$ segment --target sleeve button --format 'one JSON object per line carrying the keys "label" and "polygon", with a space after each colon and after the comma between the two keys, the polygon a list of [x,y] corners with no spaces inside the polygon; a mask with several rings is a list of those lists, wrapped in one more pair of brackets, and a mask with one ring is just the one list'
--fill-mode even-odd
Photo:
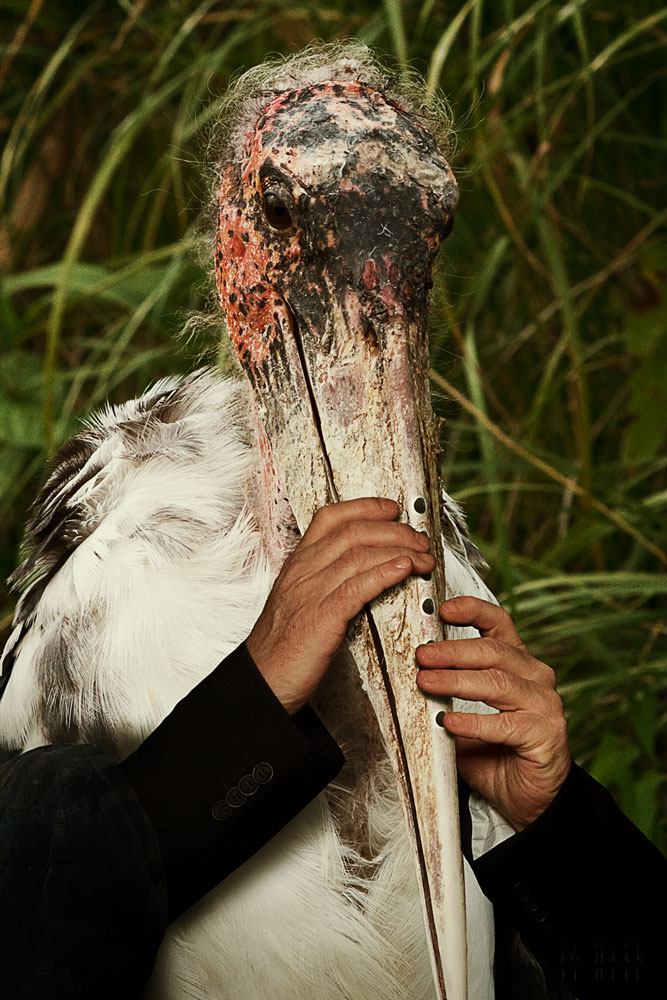
{"label": "sleeve button", "polygon": [[521,882],[517,882],[510,890],[512,896],[518,901],[522,903],[527,903],[532,897],[531,891],[525,883]]}
{"label": "sleeve button", "polygon": [[218,821],[223,821],[229,819],[232,813],[232,809],[228,804],[225,799],[220,799],[213,804],[211,812],[214,818]]}
{"label": "sleeve button", "polygon": [[251,774],[246,774],[238,781],[238,787],[244,796],[252,796],[257,790],[258,784]]}
{"label": "sleeve button", "polygon": [[225,797],[227,804],[233,809],[238,808],[245,803],[245,796],[238,786],[234,786],[229,789]]}
{"label": "sleeve button", "polygon": [[268,783],[272,778],[274,773],[271,765],[266,762],[261,762],[254,767],[252,774],[252,776],[259,785]]}

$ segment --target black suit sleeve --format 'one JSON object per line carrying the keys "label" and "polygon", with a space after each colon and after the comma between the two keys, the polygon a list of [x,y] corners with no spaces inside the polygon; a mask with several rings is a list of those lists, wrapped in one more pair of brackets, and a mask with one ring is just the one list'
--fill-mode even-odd
{"label": "black suit sleeve", "polygon": [[340,750],[308,705],[293,717],[281,706],[242,644],[183,700],[121,767],[157,834],[167,879],[170,919],[174,919],[259,849],[316,796],[337,773],[345,760]]}
{"label": "black suit sleeve", "polygon": [[172,920],[252,855],[324,788],[344,762],[341,752],[309,707],[292,717],[282,707],[242,646],[228,657],[181,702],[134,754],[118,767],[99,748],[82,745],[46,746],[13,758],[0,767],[0,996],[29,1000],[75,1000],[137,996],[149,976],[168,920]]}
{"label": "black suit sleeve", "polygon": [[666,927],[667,861],[618,808],[610,794],[574,763],[567,779],[549,808],[529,826],[472,863],[481,888],[494,905],[497,930],[497,998],[526,997],[517,990],[517,962],[508,951],[513,928],[546,973],[547,995],[568,996],[559,986],[563,983],[578,1000],[653,997],[660,978]]}
{"label": "black suit sleeve", "polygon": [[157,839],[135,795],[115,764],[99,748],[83,745],[43,746],[11,759],[0,767],[0,996],[5,1000],[114,1000],[118,997],[134,997],[149,977],[166,924],[167,906],[164,876]]}

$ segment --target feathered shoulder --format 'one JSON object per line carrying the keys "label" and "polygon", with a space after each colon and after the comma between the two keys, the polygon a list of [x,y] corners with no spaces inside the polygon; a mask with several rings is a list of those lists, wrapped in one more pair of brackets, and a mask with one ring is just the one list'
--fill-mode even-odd
{"label": "feathered shoulder", "polygon": [[[4,678],[15,667],[0,703],[0,740],[20,745],[30,731],[31,742],[89,739],[92,734],[102,746],[109,742],[104,732],[82,733],[81,726],[94,716],[98,729],[126,726],[133,689],[137,702],[153,706],[156,718],[234,646],[246,636],[255,613],[252,599],[247,612],[237,607],[245,587],[260,569],[259,543],[249,501],[254,461],[248,417],[249,397],[244,384],[204,369],[184,377],[162,380],[139,398],[101,411],[61,450],[35,503],[25,538],[22,560],[10,583],[22,592],[1,666]],[[144,736],[155,720],[141,719],[137,726]],[[39,734],[33,733],[33,719],[39,718]],[[189,649],[183,649],[182,634],[189,637]]]}
{"label": "feathered shoulder", "polygon": [[[12,588],[21,592],[14,623],[19,624],[30,617],[52,578],[83,542],[91,537],[103,519],[125,499],[127,482],[151,464],[151,473],[157,473],[157,462],[170,466],[175,473],[178,468],[205,459],[213,443],[229,452],[230,467],[236,464],[244,445],[237,434],[244,421],[239,420],[239,384],[216,377],[209,369],[202,369],[188,376],[161,379],[141,396],[116,406],[109,405],[86,420],[85,429],[67,442],[55,457],[49,474],[33,506],[22,546],[23,560],[8,580]],[[164,518],[169,519],[169,498],[176,484],[171,482],[165,494],[142,497],[144,504],[154,506],[156,530]]]}

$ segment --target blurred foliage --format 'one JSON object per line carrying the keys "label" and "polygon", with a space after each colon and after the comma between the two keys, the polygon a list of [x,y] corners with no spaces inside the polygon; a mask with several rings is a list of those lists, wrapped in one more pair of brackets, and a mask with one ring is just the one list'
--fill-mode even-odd
{"label": "blurred foliage", "polygon": [[[198,213],[208,194],[198,166],[198,135],[213,118],[229,78],[275,51],[290,52],[315,38],[358,37],[423,72],[430,96],[440,87],[451,100],[460,140],[454,163],[462,194],[458,218],[436,273],[431,332],[436,406],[446,418],[442,472],[449,489],[467,508],[474,535],[492,565],[488,580],[514,614],[529,648],[556,669],[569,716],[573,754],[615,793],[630,816],[664,849],[666,840],[665,741],[666,635],[667,375],[666,122],[667,12],[648,0],[613,2],[394,0],[332,0],[320,5],[264,0],[76,3],[70,0],[1,3],[0,164],[0,573],[5,577],[15,565],[21,528],[51,452],[93,407],[140,393],[152,379],[215,358],[221,329],[180,340],[175,337],[189,312],[205,307],[209,277],[192,255]],[[13,598],[1,593],[0,625],[7,633]]]}

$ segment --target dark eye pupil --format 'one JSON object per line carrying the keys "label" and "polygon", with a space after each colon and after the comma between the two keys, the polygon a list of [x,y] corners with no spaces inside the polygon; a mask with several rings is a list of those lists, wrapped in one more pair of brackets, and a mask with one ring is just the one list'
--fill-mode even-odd
{"label": "dark eye pupil", "polygon": [[292,226],[292,218],[289,209],[283,200],[276,193],[269,193],[264,196],[263,203],[263,212],[269,224],[275,229],[279,231],[284,231],[288,229]]}

